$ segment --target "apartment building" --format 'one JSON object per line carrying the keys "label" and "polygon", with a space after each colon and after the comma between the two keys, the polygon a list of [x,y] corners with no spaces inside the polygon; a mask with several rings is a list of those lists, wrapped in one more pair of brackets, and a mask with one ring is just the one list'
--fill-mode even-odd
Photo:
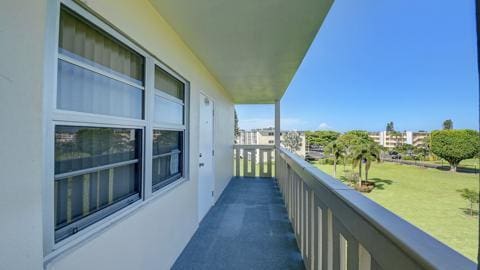
{"label": "apartment building", "polygon": [[253,130],[248,131],[242,130],[240,132],[240,136],[237,136],[236,139],[236,144],[251,145],[257,145],[259,141],[259,134],[257,131]]}
{"label": "apartment building", "polygon": [[[239,135],[236,140],[237,144],[244,145],[274,145],[275,141],[275,132],[273,128],[265,128],[263,129],[255,129],[247,131],[245,130],[241,130]],[[306,151],[306,141],[305,132],[297,131],[300,136],[301,140],[300,149],[294,152],[302,157],[305,157]],[[281,143],[283,145],[284,135],[288,133],[287,131],[280,132],[281,139]]]}
{"label": "apartment building", "polygon": [[369,137],[371,138],[380,145],[389,148],[393,148],[400,145],[405,144],[410,144],[416,146],[420,146],[429,133],[425,131],[411,132],[413,131],[406,131],[398,133],[394,133],[385,131],[378,132],[369,132]]}

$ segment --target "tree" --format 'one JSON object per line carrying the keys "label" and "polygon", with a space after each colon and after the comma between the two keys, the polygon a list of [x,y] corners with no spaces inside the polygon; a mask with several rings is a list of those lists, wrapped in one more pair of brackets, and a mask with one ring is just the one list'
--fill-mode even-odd
{"label": "tree", "polygon": [[431,151],[436,155],[446,160],[450,165],[450,169],[452,172],[456,172],[457,166],[462,160],[472,158],[476,156],[480,150],[480,143],[479,132],[474,130],[464,129],[466,130],[447,130],[433,131],[430,137],[431,143]]}
{"label": "tree", "polygon": [[479,196],[480,196],[479,192],[474,191],[467,188],[463,188],[465,189],[460,189],[456,191],[461,193],[460,196],[468,201],[470,205],[469,209],[470,215],[474,216],[473,215],[473,205],[475,204],[479,204],[480,200]]}
{"label": "tree", "polygon": [[415,146],[414,146],[411,144],[402,144],[404,145],[399,145],[394,148],[394,150],[405,155],[411,155],[415,150]]}
{"label": "tree", "polygon": [[333,156],[334,162],[334,167],[333,176],[336,177],[336,170],[337,164],[339,159],[343,157],[345,153],[345,146],[340,142],[338,142],[337,140],[328,144],[325,149],[325,152]]}
{"label": "tree", "polygon": [[306,132],[305,136],[309,146],[313,146],[317,147],[322,148],[326,147],[328,144],[336,140],[340,135],[340,133],[339,132],[324,130],[320,130],[322,131],[310,131]]}
{"label": "tree", "polygon": [[368,132],[367,131],[357,130],[353,130],[345,133],[338,138],[338,142],[343,144],[345,153],[344,158],[344,162],[346,158],[351,158],[352,156],[353,147],[360,144],[369,142],[373,142],[373,140],[368,136]]}
{"label": "tree", "polygon": [[292,152],[294,152],[300,150],[301,144],[302,142],[301,137],[299,133],[295,131],[291,131],[293,132],[289,132],[284,135],[283,140],[284,145]]}
{"label": "tree", "polygon": [[371,141],[357,141],[358,143],[353,147],[352,156],[352,167],[358,166],[359,170],[359,174],[358,187],[361,187],[362,163],[365,163],[365,181],[368,181],[368,172],[371,166],[372,162],[380,162],[380,147],[375,142]]}
{"label": "tree", "polygon": [[234,110],[234,135],[235,137],[239,137],[240,135],[240,130],[238,124],[238,118],[236,110]]}
{"label": "tree", "polygon": [[444,121],[443,124],[443,129],[446,130],[452,130],[453,128],[453,121],[450,119],[448,119]]}
{"label": "tree", "polygon": [[391,122],[387,123],[386,129],[387,133],[395,131],[394,126],[394,124],[392,120]]}

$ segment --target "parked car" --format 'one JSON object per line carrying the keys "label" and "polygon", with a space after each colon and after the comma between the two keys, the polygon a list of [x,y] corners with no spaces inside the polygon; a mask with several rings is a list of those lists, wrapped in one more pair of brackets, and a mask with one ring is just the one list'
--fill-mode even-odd
{"label": "parked car", "polygon": [[395,151],[390,151],[389,154],[391,159],[402,159],[402,158],[401,154]]}

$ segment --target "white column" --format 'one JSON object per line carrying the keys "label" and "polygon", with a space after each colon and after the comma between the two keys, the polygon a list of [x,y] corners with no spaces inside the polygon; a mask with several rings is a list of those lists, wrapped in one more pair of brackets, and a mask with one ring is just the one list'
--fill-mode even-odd
{"label": "white column", "polygon": [[279,156],[280,140],[281,136],[280,135],[280,100],[275,101],[275,134],[274,132],[275,138],[275,177],[278,177],[279,173],[278,170],[279,162],[278,162],[280,157]]}
{"label": "white column", "polygon": [[278,149],[280,146],[280,107],[280,100],[277,100],[275,103],[275,147]]}

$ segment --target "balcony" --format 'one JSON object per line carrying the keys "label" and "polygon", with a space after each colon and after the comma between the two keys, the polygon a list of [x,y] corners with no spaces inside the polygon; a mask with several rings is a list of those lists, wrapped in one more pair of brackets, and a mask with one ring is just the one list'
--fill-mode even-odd
{"label": "balcony", "polygon": [[204,219],[196,233],[175,264],[173,269],[363,269],[477,269],[477,265],[460,254],[361,194],[326,174],[284,149],[271,146],[235,145],[234,150],[234,177],[220,199]]}

